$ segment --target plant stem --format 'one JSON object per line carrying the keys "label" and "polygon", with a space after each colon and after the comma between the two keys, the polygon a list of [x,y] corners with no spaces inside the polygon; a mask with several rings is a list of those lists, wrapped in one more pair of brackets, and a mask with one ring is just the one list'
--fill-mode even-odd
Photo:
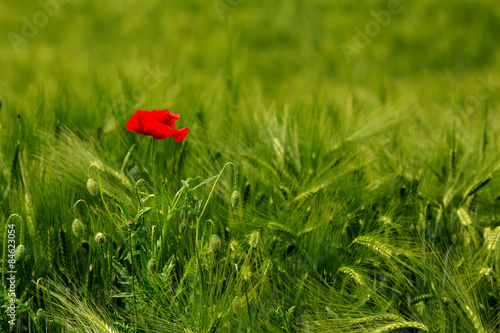
{"label": "plant stem", "polygon": [[202,211],[197,219],[196,226],[195,242],[198,271],[200,276],[200,296],[203,301],[203,293],[204,277],[201,265],[200,259],[200,255],[203,248],[202,242],[199,242],[199,236],[200,222],[202,217],[211,198],[219,179],[228,165],[232,165],[234,171],[236,166],[231,162],[227,162],[224,166],[220,172],[213,186],[206,201]]}
{"label": "plant stem", "polygon": [[108,207],[104,199],[103,194],[101,181],[99,168],[98,167],[96,164],[92,164],[89,168],[88,170],[88,174],[89,178],[91,178],[90,175],[91,168],[94,167],[96,168],[98,176],[98,180],[99,188],[101,199],[105,207],[106,211],[113,222],[114,222],[114,219],[108,208]]}
{"label": "plant stem", "polygon": [[91,226],[93,231],[94,226],[94,222],[92,216],[92,215],[88,206],[85,200],[81,199],[77,200],[79,201],[76,201],[73,207],[75,218],[77,218],[76,209],[78,203],[82,202],[84,203],[88,213],[89,217],[91,221]]}
{"label": "plant stem", "polygon": [[105,304],[108,305],[108,294],[107,271],[107,266],[106,261],[104,255],[103,245],[99,245],[100,247],[100,252],[102,263],[101,272],[101,276],[103,280],[104,286],[104,292]]}
{"label": "plant stem", "polygon": [[[153,180],[153,191],[156,203],[157,220],[158,218],[157,224],[159,227],[162,226],[162,244],[166,244],[163,238],[167,227],[168,218],[162,224],[161,214],[162,208],[161,189],[161,185],[158,189],[156,170],[155,169],[155,156],[154,152],[156,139],[152,137],[151,152],[151,160],[150,162]],[[164,249],[162,248],[160,260],[160,266],[163,262]]]}
{"label": "plant stem", "polygon": [[245,280],[244,282],[244,286],[246,301],[247,305],[247,309],[249,320],[249,324],[251,329],[252,327],[252,322],[250,310],[249,305],[249,303],[247,291],[247,285]]}
{"label": "plant stem", "polygon": [[217,186],[218,181],[226,167],[231,164],[234,169],[235,165],[231,162],[227,162],[222,169],[219,174],[212,188],[206,201],[204,207],[202,211],[197,219],[196,233],[196,237],[195,240],[197,245],[198,243],[199,227],[201,219],[204,213],[214,191],[216,184]]}
{"label": "plant stem", "polygon": [[151,167],[153,180],[154,192],[157,208],[158,223],[162,222],[161,221],[161,216],[160,211],[162,210],[161,203],[161,190],[162,189],[158,190],[157,177],[155,168],[154,163],[155,158],[154,160],[155,154],[154,156],[155,140],[157,139],[152,138],[151,153]]}
{"label": "plant stem", "polygon": [[135,285],[134,266],[134,261],[132,243],[132,230],[129,226],[129,245],[130,251],[131,267],[132,275],[131,273],[132,281],[132,290],[134,302],[134,306],[135,310],[134,309],[135,317],[135,332],[137,332],[137,326],[138,322],[137,317],[137,306],[135,292]]}

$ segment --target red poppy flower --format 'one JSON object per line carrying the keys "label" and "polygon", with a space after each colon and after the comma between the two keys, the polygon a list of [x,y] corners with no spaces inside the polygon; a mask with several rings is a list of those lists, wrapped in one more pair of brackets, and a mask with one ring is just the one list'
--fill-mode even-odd
{"label": "red poppy flower", "polygon": [[129,120],[126,125],[127,130],[140,134],[153,136],[155,139],[162,140],[171,136],[175,141],[180,142],[188,135],[188,128],[176,129],[174,128],[176,120],[180,118],[179,114],[174,114],[165,109],[160,111],[159,110],[147,111],[138,110]]}

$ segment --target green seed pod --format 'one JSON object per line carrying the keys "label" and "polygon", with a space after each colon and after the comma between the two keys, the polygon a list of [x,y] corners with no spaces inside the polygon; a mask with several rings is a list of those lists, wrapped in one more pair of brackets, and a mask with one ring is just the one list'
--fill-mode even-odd
{"label": "green seed pod", "polygon": [[36,313],[36,320],[39,322],[41,322],[45,320],[46,316],[45,310],[41,308],[39,308]]}
{"label": "green seed pod", "polygon": [[100,232],[98,233],[97,233],[95,237],[95,241],[100,245],[101,245],[105,244],[106,240],[106,238],[104,234]]}
{"label": "green seed pod", "polygon": [[213,253],[217,253],[220,251],[221,247],[221,241],[218,235],[214,234],[213,234],[210,239],[210,248]]}
{"label": "green seed pod", "polygon": [[15,251],[15,258],[16,262],[21,262],[25,259],[26,255],[26,251],[25,246],[21,244],[21,245],[18,246]]}
{"label": "green seed pod", "polygon": [[96,196],[98,192],[98,186],[95,180],[91,178],[89,178],[86,185],[89,192],[92,196]]}
{"label": "green seed pod", "polygon": [[72,224],[72,231],[76,238],[81,239],[84,237],[84,228],[83,224],[79,219],[75,219]]}
{"label": "green seed pod", "polygon": [[239,192],[238,191],[234,191],[231,196],[231,204],[233,208],[236,208],[238,205],[240,201],[241,197]]}
{"label": "green seed pod", "polygon": [[158,262],[153,258],[151,258],[148,262],[147,266],[149,271],[152,273],[155,273],[157,270],[158,266]]}

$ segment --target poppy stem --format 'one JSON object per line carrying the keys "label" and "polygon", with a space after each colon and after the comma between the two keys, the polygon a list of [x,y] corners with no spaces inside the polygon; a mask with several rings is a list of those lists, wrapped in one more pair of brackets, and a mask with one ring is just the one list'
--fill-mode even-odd
{"label": "poppy stem", "polygon": [[76,211],[77,205],[78,203],[82,202],[85,206],[87,210],[87,212],[91,222],[91,230],[95,229],[94,228],[94,223],[92,215],[88,206],[85,200],[81,199],[77,200],[73,206],[74,217],[77,218],[78,216]]}
{"label": "poppy stem", "polygon": [[160,194],[158,190],[157,177],[155,167],[155,156],[154,152],[155,146],[155,140],[157,139],[152,138],[151,151],[151,163],[150,161],[153,181],[153,186],[156,203],[157,207],[158,223],[162,222],[161,221],[160,211],[161,209],[160,204],[161,206]]}
{"label": "poppy stem", "polygon": [[[161,204],[162,206],[161,193],[161,189],[162,188],[158,189],[157,178],[155,167],[155,153],[154,155],[155,143],[156,139],[152,137],[151,152],[151,169],[153,180],[153,190],[156,202],[156,209],[158,222],[158,226],[162,226],[161,219],[161,213],[162,209]],[[164,229],[167,226],[163,226]],[[162,249],[162,254],[164,253]]]}

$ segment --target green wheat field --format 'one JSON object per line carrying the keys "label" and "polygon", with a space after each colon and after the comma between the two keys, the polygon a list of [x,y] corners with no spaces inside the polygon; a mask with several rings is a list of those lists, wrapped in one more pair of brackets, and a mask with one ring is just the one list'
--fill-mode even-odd
{"label": "green wheat field", "polygon": [[[0,324],[2,332],[379,332],[500,332],[500,2],[493,0],[252,1],[248,0],[209,0],[147,1],[21,0],[0,3],[0,241],[1,245]],[[175,128],[190,128],[184,141],[160,140],[127,131],[125,124],[137,110],[165,110],[181,115]]]}

